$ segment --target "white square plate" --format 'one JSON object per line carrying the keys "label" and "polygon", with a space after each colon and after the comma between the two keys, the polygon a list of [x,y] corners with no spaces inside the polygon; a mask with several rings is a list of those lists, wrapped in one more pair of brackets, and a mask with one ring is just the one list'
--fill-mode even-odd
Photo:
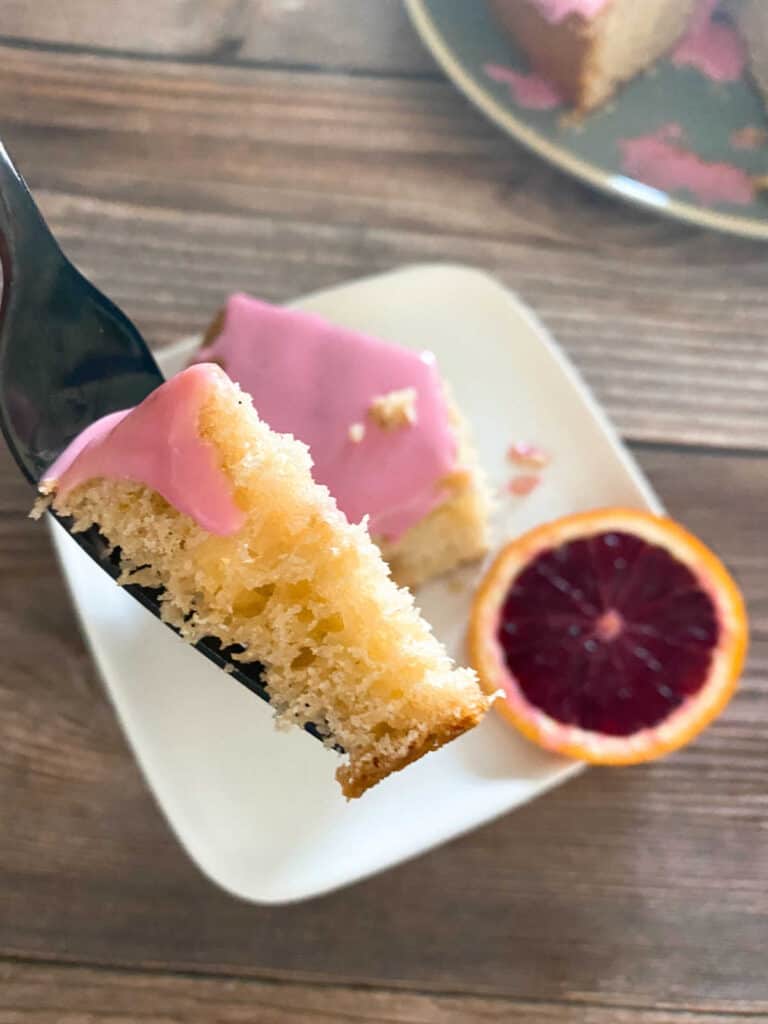
{"label": "white square plate", "polygon": [[[362,799],[347,804],[333,778],[337,757],[301,731],[276,732],[269,708],[184,643],[120,589],[56,525],[53,536],[84,629],[124,729],[147,780],[179,840],[199,867],[223,888],[247,900],[272,904],[304,899],[350,883],[427,850],[524,803],[576,773],[581,766],[542,752],[516,735],[492,713],[480,728],[378,785]],[[451,265],[412,267],[315,294],[294,303],[337,322],[407,346],[431,348],[471,423],[482,462],[494,487],[501,489],[512,473],[504,454],[512,440],[533,440],[554,456],[540,486],[527,497],[501,499],[495,517],[496,544],[546,519],[596,506],[619,505],[660,510],[655,495],[570,366],[528,310],[502,286],[480,271]],[[423,588],[417,600],[456,660],[461,661],[469,600],[481,569],[475,567]],[[196,342],[189,340],[160,355],[163,372],[170,374],[182,367]]]}

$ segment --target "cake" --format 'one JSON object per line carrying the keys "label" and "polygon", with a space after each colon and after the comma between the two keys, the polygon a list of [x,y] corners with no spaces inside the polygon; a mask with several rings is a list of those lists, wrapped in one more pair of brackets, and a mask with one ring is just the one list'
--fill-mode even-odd
{"label": "cake", "polygon": [[751,75],[768,104],[768,6],[765,0],[741,0],[733,5],[732,9],[742,34],[746,42],[749,55]]}
{"label": "cake", "polygon": [[199,363],[166,382],[135,409],[112,414],[85,430],[45,474],[39,489],[58,515],[72,518],[75,532],[96,526],[121,558],[122,581],[161,589],[162,616],[191,642],[214,637],[240,661],[261,663],[272,705],[281,720],[302,725],[312,723],[328,744],[345,750],[347,759],[336,774],[347,797],[357,797],[381,779],[478,724],[489,704],[470,669],[456,669],[414,606],[411,593],[396,586],[364,526],[349,524],[326,489],[313,480],[307,447],[292,437],[273,432],[259,417],[249,400],[218,366]]}
{"label": "cake", "polygon": [[529,58],[533,67],[556,86],[565,99],[578,111],[584,113],[595,109],[608,100],[618,87],[651,65],[673,47],[686,29],[697,6],[696,0],[489,0],[497,18]]}
{"label": "cake", "polygon": [[243,294],[232,295],[208,329],[197,358],[218,363],[252,398],[261,418],[277,432],[292,434],[310,447],[316,481],[327,486],[350,523],[365,521],[399,584],[413,587],[464,562],[478,558],[487,551],[489,499],[464,419],[443,383],[432,355],[394,345],[330,323],[316,315],[264,303]]}

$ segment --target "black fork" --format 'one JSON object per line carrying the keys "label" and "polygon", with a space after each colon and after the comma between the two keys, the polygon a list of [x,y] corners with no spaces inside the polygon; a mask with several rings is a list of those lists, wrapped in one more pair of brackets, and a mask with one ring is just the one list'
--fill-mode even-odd
{"label": "black fork", "polygon": [[[0,308],[0,426],[13,456],[24,475],[35,487],[46,469],[80,431],[103,415],[136,405],[164,381],[150,351],[138,331],[120,309],[83,277],[64,255],[42,217],[24,181],[0,141],[0,258],[3,280]],[[199,641],[196,648],[265,701],[270,701],[259,663],[240,664],[213,639]],[[81,546],[113,579],[119,575],[119,565],[96,528],[73,534],[71,519],[55,516]],[[156,616],[160,617],[159,591],[128,584],[124,589]],[[315,735],[318,731],[311,725],[306,728]]]}

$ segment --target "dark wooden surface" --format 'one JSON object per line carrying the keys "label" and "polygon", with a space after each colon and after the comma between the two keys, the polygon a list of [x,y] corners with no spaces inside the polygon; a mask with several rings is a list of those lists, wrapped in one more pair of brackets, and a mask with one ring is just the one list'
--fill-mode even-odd
{"label": "dark wooden surface", "polygon": [[65,1021],[463,1022],[484,1020],[608,1024],[768,1020],[768,547],[765,537],[768,472],[768,248],[651,218],[595,195],[531,158],[489,126],[443,81],[412,36],[397,0],[161,1],[138,6],[123,0],[0,3],[0,131],[72,258],[131,315],[157,347],[201,327],[229,290],[242,287],[274,301],[407,262],[454,259],[487,268],[520,293],[558,337],[604,403],[670,509],[719,550],[746,589],[756,637],[741,693],[721,721],[690,749],[648,768],[591,772],[532,805],[437,851],[342,893],[295,907],[262,910],[236,902],[208,884],[180,852],[137,772],[83,646],[43,529],[24,519],[30,496],[3,451],[0,460],[0,1024]]}

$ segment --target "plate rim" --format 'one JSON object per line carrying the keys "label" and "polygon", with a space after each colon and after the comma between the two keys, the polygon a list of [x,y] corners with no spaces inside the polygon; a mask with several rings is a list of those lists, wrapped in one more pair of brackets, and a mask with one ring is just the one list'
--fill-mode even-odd
{"label": "plate rim", "polygon": [[[466,70],[449,45],[427,6],[428,0],[402,0],[414,28],[425,46],[453,84],[496,125],[532,152],[560,170],[610,196],[641,209],[651,210],[664,217],[738,237],[764,241],[768,240],[768,219],[761,221],[751,217],[717,212],[674,197],[627,175],[628,179],[642,188],[636,193],[622,190],[614,182],[614,176],[588,161],[573,155],[568,148],[551,142],[502,105],[477,78]],[[664,201],[653,199],[653,193],[664,197]]]}

